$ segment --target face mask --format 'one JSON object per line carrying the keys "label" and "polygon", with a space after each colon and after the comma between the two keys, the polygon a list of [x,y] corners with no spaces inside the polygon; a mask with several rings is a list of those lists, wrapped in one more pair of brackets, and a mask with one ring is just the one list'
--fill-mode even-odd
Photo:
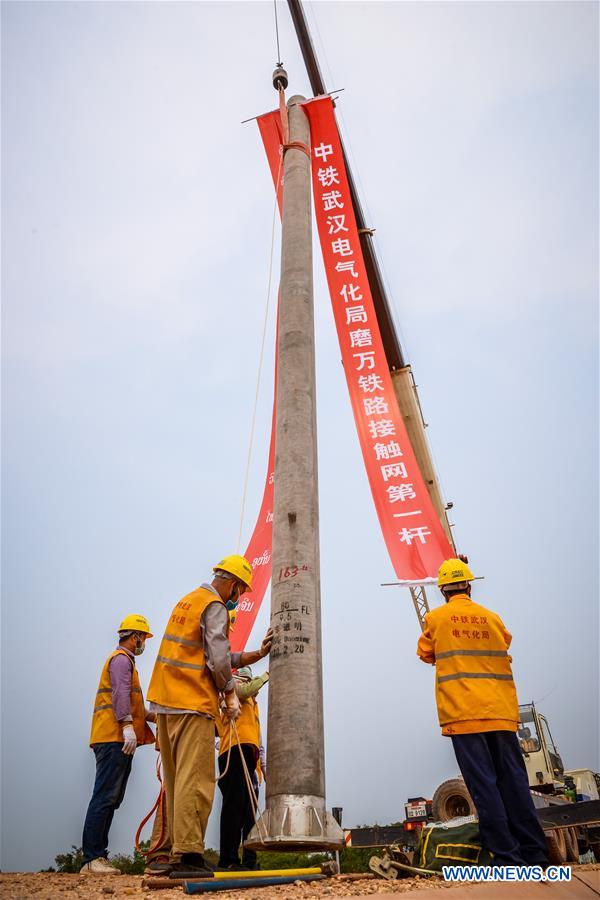
{"label": "face mask", "polygon": [[239,592],[236,587],[232,592],[232,594],[225,604],[228,611],[232,611],[236,609],[239,602]]}

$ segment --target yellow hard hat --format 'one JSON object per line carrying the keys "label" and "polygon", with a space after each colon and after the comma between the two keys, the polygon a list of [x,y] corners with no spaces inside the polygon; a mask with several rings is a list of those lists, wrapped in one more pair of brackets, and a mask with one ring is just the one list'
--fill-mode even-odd
{"label": "yellow hard hat", "polygon": [[440,587],[451,584],[475,580],[475,577],[471,570],[466,563],[459,559],[455,558],[451,558],[444,561],[440,567],[438,574],[437,586]]}
{"label": "yellow hard hat", "polygon": [[137,614],[132,614],[125,617],[121,623],[118,629],[119,632],[126,631],[137,631],[145,634],[150,638],[154,637],[150,630],[149,622],[144,616]]}
{"label": "yellow hard hat", "polygon": [[218,564],[213,567],[213,571],[221,570],[233,575],[237,579],[245,584],[247,588],[247,592],[251,592],[252,588],[252,567],[246,558],[240,555],[235,554],[224,557]]}

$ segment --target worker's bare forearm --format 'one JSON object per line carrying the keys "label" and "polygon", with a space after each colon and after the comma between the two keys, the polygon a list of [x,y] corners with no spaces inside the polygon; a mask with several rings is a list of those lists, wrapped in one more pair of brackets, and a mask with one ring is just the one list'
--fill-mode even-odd
{"label": "worker's bare forearm", "polygon": [[255,651],[248,651],[240,653],[240,667],[248,666],[254,663],[263,658],[263,655],[259,649]]}

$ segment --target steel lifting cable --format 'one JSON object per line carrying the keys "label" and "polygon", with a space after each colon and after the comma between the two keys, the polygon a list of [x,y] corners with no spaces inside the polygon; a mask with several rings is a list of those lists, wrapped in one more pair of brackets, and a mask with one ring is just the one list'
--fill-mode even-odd
{"label": "steel lifting cable", "polygon": [[[273,261],[278,197],[276,189],[273,211],[271,234],[271,242],[269,258],[267,292],[258,369],[248,451],[241,506],[239,530],[237,542],[237,550],[239,554],[241,541],[248,485],[254,438],[258,404],[265,348],[272,283]],[[283,157],[281,156],[276,184],[279,185]]]}
{"label": "steel lifting cable", "polygon": [[274,0],[274,14],[276,35],[277,55],[277,66],[282,66],[281,56],[280,51],[279,36],[278,23],[277,4],[277,0]]}

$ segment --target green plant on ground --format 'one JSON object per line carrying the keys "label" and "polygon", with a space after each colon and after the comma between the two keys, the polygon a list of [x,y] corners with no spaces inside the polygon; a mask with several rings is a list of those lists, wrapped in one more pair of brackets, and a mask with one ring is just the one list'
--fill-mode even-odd
{"label": "green plant on ground", "polygon": [[110,856],[110,863],[117,867],[122,874],[131,875],[139,875],[144,873],[145,863],[144,853],[149,849],[150,841],[142,841],[140,845],[141,851],[140,853],[135,848],[132,855],[118,854]]}
{"label": "green plant on ground", "polygon": [[[149,849],[150,841],[141,842],[141,852],[134,850],[131,855],[123,854],[115,854],[110,857],[110,862],[123,874],[143,874],[145,865],[144,853]],[[83,862],[83,853],[82,848],[72,844],[71,850],[55,857],[56,868],[52,867],[42,871],[50,872],[55,871],[62,873],[79,873]]]}
{"label": "green plant on ground", "polygon": [[258,859],[261,869],[267,870],[276,869],[288,869],[318,867],[322,861],[328,860],[330,858],[327,853],[318,853],[314,854],[303,852],[290,852],[258,851]]}
{"label": "green plant on ground", "polygon": [[71,850],[63,854],[59,854],[55,857],[56,871],[60,873],[78,873],[82,865],[83,855],[82,848],[72,845]]}

